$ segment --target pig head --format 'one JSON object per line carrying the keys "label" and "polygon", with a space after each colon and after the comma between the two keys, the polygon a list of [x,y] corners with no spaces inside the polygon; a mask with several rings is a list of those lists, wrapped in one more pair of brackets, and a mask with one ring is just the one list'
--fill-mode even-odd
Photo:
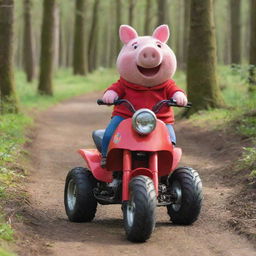
{"label": "pig head", "polygon": [[175,72],[176,68],[176,56],[166,43],[169,37],[169,29],[167,25],[162,25],[156,28],[151,36],[138,36],[137,32],[131,26],[125,25],[120,26],[119,34],[120,38],[124,45],[117,59],[117,68],[121,76],[122,77],[129,82],[147,87],[152,87],[160,84],[171,78]]}

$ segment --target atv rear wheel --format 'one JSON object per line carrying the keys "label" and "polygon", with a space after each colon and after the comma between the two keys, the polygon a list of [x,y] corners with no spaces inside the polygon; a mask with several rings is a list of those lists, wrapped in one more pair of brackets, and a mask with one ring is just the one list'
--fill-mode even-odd
{"label": "atv rear wheel", "polygon": [[64,195],[64,201],[66,213],[70,221],[75,222],[90,222],[95,216],[96,211],[97,207],[97,202],[93,194],[93,189],[96,185],[96,181],[92,174],[87,168],[78,167],[71,170],[68,174],[66,178],[65,188]]}
{"label": "atv rear wheel", "polygon": [[140,175],[133,178],[129,185],[130,196],[130,200],[123,203],[124,228],[125,228],[127,239],[133,242],[143,242],[147,240],[150,236],[155,226],[155,211],[157,203],[156,194],[153,182],[149,177]]}
{"label": "atv rear wheel", "polygon": [[175,196],[176,198],[174,203],[167,206],[167,210],[170,217],[173,223],[178,224],[188,225],[193,223],[198,218],[201,208],[203,196],[202,191],[202,183],[198,173],[191,168],[185,167],[181,167],[183,168],[176,169],[170,177],[169,180],[169,187],[171,194]]}

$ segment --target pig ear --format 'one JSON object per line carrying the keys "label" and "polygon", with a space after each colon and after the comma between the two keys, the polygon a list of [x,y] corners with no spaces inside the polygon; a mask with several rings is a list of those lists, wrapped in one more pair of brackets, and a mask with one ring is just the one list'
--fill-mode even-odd
{"label": "pig ear", "polygon": [[138,37],[138,35],[135,29],[128,25],[121,25],[119,29],[119,36],[121,40],[124,44],[126,44],[131,40]]}
{"label": "pig ear", "polygon": [[154,31],[152,36],[157,39],[164,43],[166,43],[168,41],[170,33],[169,34],[169,29],[168,25],[161,25],[157,27]]}

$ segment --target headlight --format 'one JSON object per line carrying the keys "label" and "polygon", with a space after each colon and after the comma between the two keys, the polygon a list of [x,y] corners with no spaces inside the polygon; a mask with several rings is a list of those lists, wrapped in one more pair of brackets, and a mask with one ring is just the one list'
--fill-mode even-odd
{"label": "headlight", "polygon": [[145,135],[150,133],[155,129],[156,125],[156,121],[157,119],[155,113],[148,109],[141,109],[137,111],[133,114],[132,121],[133,127],[138,133],[142,134],[146,134]]}

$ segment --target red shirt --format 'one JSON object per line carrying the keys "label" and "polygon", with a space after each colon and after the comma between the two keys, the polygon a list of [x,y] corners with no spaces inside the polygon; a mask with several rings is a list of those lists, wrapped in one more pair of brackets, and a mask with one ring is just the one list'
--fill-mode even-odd
{"label": "red shirt", "polygon": [[[136,110],[143,108],[153,109],[151,108],[160,101],[172,98],[175,92],[179,91],[184,92],[177,86],[173,80],[168,80],[165,82],[155,86],[151,87],[147,87],[131,83],[122,78],[121,78],[117,82],[111,85],[107,90],[111,90],[115,91],[118,95],[120,99],[126,99],[131,102]],[[156,115],[158,119],[162,120],[165,123],[174,124],[174,116],[172,108],[165,105],[161,109]],[[124,105],[118,105],[114,107],[114,111],[112,113],[112,117],[117,115],[126,118],[132,117],[133,113]]]}

